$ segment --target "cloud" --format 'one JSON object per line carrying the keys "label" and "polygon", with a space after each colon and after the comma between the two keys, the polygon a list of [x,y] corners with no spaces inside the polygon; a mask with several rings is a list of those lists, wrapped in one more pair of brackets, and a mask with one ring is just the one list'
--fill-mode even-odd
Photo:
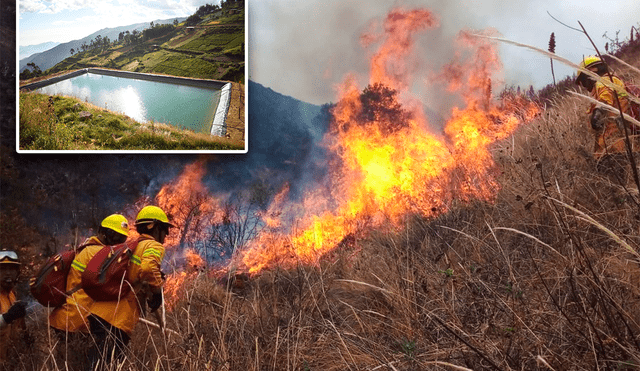
{"label": "cloud", "polygon": [[[127,14],[133,12],[139,14],[146,14],[151,13],[161,17],[164,14],[173,14],[190,15],[200,6],[206,3],[212,3],[212,1],[202,0],[150,0],[144,1],[122,0],[113,0],[109,1],[101,0],[57,0],[53,1],[45,0],[20,0],[20,12],[52,14],[56,14],[66,10],[91,9],[98,11],[115,10],[108,13],[121,12],[117,15]],[[219,1],[214,0],[213,3],[219,3]]]}
{"label": "cloud", "polygon": [[21,0],[20,5],[20,45],[37,44],[49,41],[67,42],[79,35],[84,36],[104,28],[130,25],[131,24],[148,22],[159,19],[168,19],[188,16],[194,13],[198,7],[207,3],[220,3],[217,0],[92,0]]}
{"label": "cloud", "polygon": [[74,10],[86,8],[93,8],[106,2],[102,1],[94,0],[58,0],[54,1],[40,0],[20,0],[20,12],[54,14],[66,10]]}
{"label": "cloud", "polygon": [[47,7],[48,6],[44,5],[42,1],[36,0],[21,0],[19,3],[19,9],[20,13],[26,12],[33,13],[39,12],[46,9]]}

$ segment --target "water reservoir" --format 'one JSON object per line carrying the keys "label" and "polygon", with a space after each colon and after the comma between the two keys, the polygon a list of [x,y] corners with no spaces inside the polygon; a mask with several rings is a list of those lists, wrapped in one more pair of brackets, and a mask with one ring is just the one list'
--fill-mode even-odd
{"label": "water reservoir", "polygon": [[139,122],[146,123],[152,121],[192,130],[197,132],[223,136],[226,132],[225,120],[228,106],[230,84],[217,81],[180,78],[175,77],[96,69],[87,69],[22,87],[43,94],[72,96],[102,108],[123,113]]}

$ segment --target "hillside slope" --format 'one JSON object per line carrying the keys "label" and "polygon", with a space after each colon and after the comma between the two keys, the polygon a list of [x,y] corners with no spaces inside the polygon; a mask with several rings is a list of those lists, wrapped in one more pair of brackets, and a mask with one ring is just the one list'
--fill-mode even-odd
{"label": "hillside slope", "polygon": [[[81,155],[51,155],[49,161],[43,161],[43,155],[15,155],[11,157],[7,155],[2,163],[7,177],[0,178],[0,210],[6,211],[19,207],[32,225],[38,225],[48,231],[47,220],[50,216],[62,221],[71,221],[73,212],[83,220],[79,227],[83,229],[92,228],[94,221],[92,207],[88,204],[93,196],[107,200],[98,213],[107,212],[108,208],[119,209],[141,195],[150,182],[154,184],[162,183],[168,176],[196,158],[189,155],[119,156],[111,154]],[[249,93],[248,112],[252,126],[248,133],[248,153],[243,155],[218,156],[211,164],[209,171],[216,174],[211,183],[212,188],[232,192],[246,186],[254,181],[254,169],[261,169],[280,181],[294,183],[309,155],[309,146],[321,125],[316,125],[308,116],[316,117],[320,107],[287,97],[249,80]],[[7,114],[6,137],[15,140],[15,120],[15,111],[12,116]],[[23,186],[35,187],[52,196],[42,203],[37,200],[41,192],[29,193]],[[72,207],[63,207],[66,194],[77,194],[77,205]],[[64,175],[58,182],[50,182],[50,168]],[[97,188],[87,186],[79,179],[100,180],[101,185]]]}
{"label": "hillside slope", "polygon": [[187,26],[184,22],[177,25],[156,26],[139,33],[131,33],[126,36],[135,35],[129,41],[125,38],[118,42],[119,36],[115,37],[116,42],[106,46],[97,47],[68,57],[44,73],[48,74],[88,67],[104,67],[130,71],[241,82],[244,82],[244,42],[245,38],[244,27],[244,8],[233,14],[220,10],[205,17],[199,22]]}
{"label": "hillside slope", "polygon": [[[20,59],[19,66],[19,72],[25,71],[28,63],[34,63],[43,71],[48,69],[70,56],[70,49],[80,50],[82,43],[89,43],[99,35],[103,37],[107,37],[112,40],[117,39],[120,32],[137,30],[141,31],[149,27],[150,24],[145,22],[119,27],[102,29],[82,38],[64,43],[58,43],[53,47],[41,52],[32,55],[26,58]],[[171,24],[175,19],[167,19],[165,20],[155,20],[153,24]],[[187,18],[177,18],[181,22]]]}

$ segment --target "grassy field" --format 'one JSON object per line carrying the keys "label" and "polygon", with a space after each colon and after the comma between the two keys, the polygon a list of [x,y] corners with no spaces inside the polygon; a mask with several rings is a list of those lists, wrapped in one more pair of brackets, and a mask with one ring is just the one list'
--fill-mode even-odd
{"label": "grassy field", "polygon": [[[105,110],[74,98],[55,96],[50,101],[47,95],[32,93],[20,93],[20,149],[27,150],[240,150],[244,149],[243,138],[237,139],[220,138],[179,129],[159,123],[141,124],[124,115]],[[91,113],[92,117],[87,119],[79,117],[82,110]]]}
{"label": "grassy field", "polygon": [[180,48],[184,50],[208,52],[234,48],[244,42],[244,35],[240,34],[230,34],[213,32],[216,30],[212,29],[202,36],[186,43],[182,44]]}

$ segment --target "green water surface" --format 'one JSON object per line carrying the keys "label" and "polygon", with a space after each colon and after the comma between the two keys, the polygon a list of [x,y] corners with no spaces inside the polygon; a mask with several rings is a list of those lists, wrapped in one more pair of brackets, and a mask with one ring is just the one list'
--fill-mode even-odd
{"label": "green water surface", "polygon": [[197,132],[210,133],[213,120],[220,96],[220,91],[216,89],[189,86],[170,83],[151,81],[89,73],[61,81],[36,90],[40,93],[51,95],[58,94],[72,96],[100,107],[123,113],[139,122],[147,122],[151,121],[169,124],[176,127],[189,129]]}

